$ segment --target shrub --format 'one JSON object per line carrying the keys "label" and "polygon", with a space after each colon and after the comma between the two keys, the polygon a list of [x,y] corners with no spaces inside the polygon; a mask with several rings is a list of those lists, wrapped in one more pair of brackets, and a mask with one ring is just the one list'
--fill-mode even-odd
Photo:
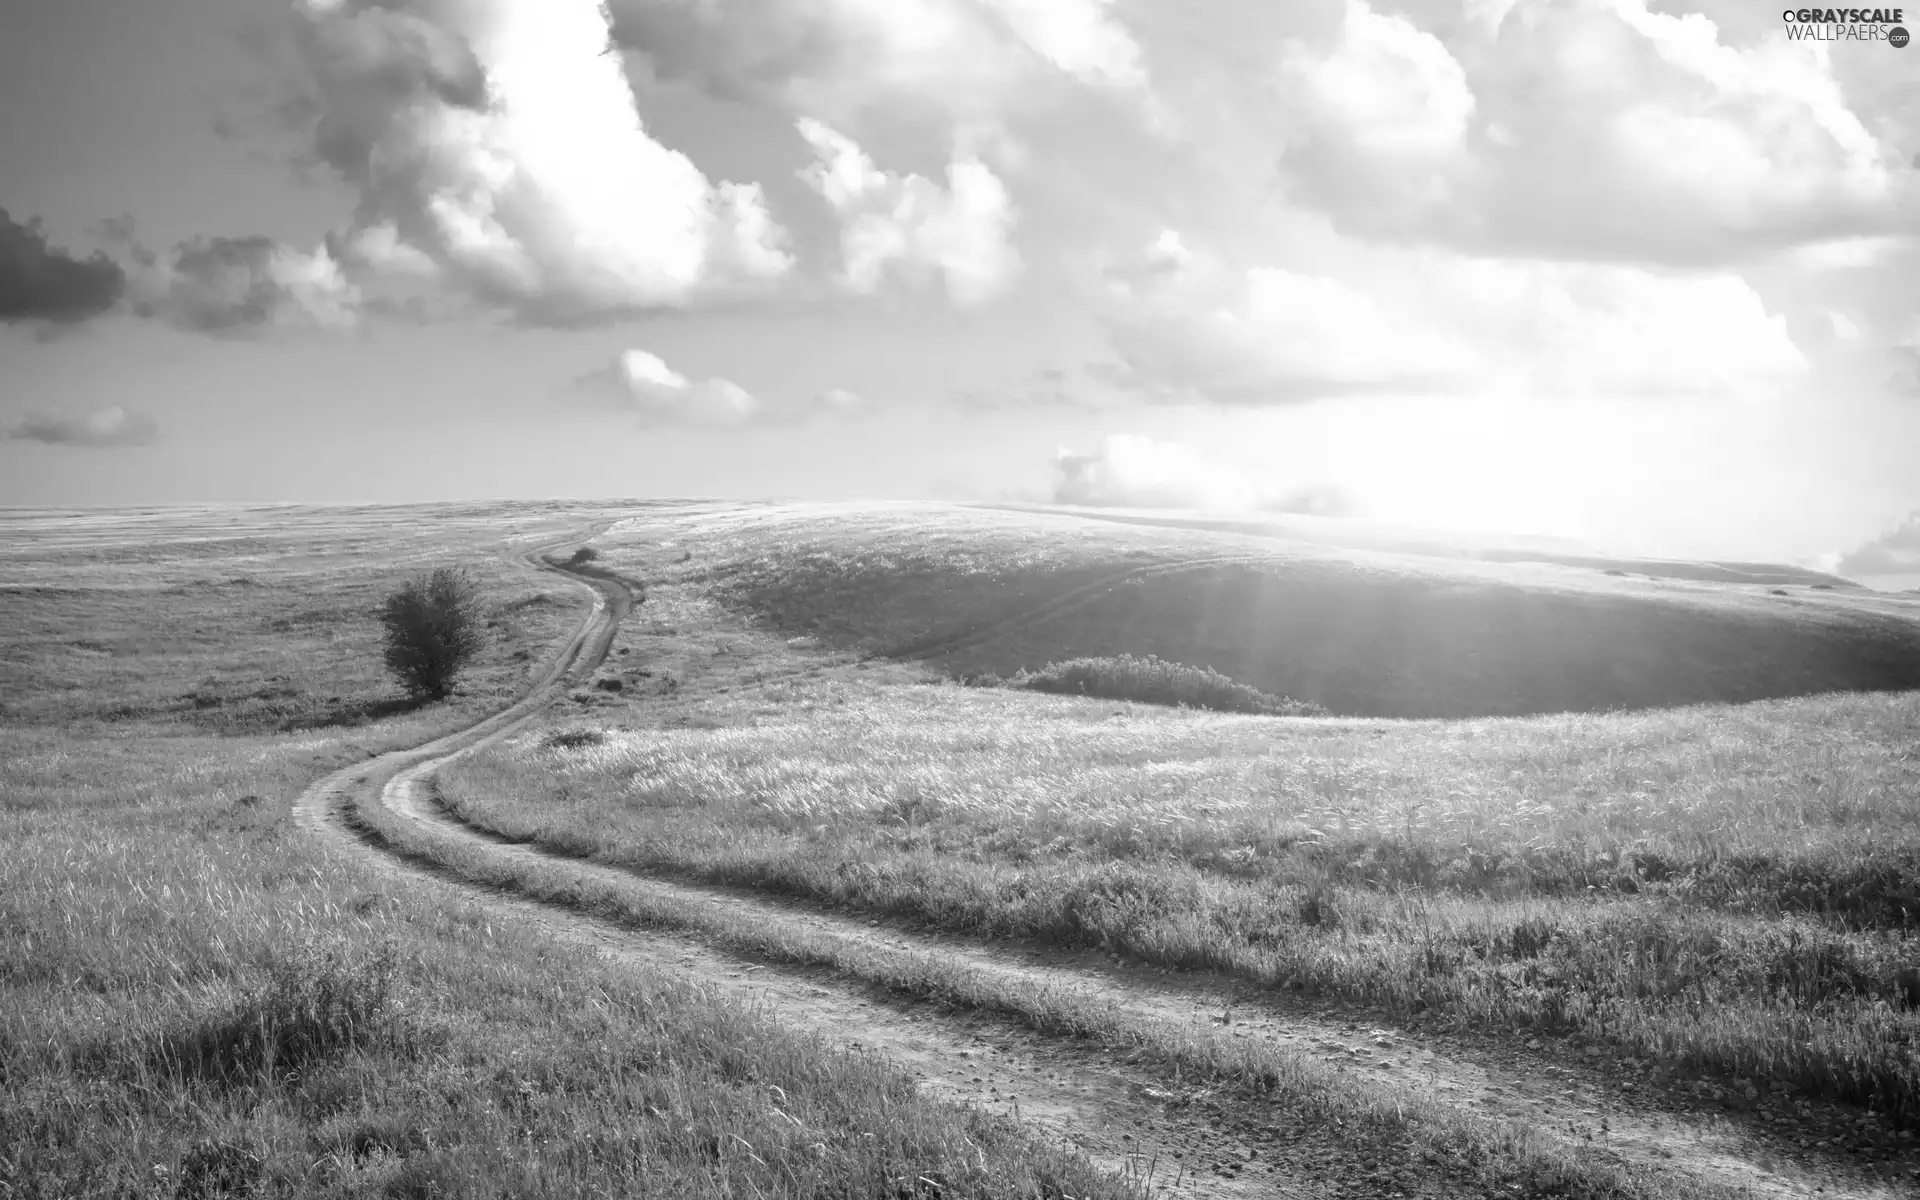
{"label": "shrub", "polygon": [[1116,657],[1090,657],[1049,664],[1036,672],[1023,672],[1012,680],[1012,685],[1042,692],[1212,709],[1219,711],[1291,716],[1325,715],[1325,710],[1316,704],[1273,696],[1208,668],[1171,662],[1152,656],[1123,655]]}
{"label": "shrub", "polygon": [[482,647],[482,621],[476,588],[466,574],[455,568],[439,568],[424,578],[408,582],[385,599],[379,614],[385,632],[384,663],[412,695],[441,700],[451,693],[457,675]]}
{"label": "shrub", "polygon": [[596,549],[589,547],[581,547],[576,549],[567,561],[567,566],[581,566],[595,561],[599,556]]}
{"label": "shrub", "polygon": [[605,740],[605,735],[602,730],[590,728],[575,728],[552,731],[542,739],[541,745],[550,748],[573,749],[602,744]]}

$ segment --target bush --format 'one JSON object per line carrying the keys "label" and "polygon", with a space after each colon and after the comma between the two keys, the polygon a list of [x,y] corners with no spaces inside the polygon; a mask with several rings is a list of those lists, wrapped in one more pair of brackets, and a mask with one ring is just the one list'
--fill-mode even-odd
{"label": "bush", "polygon": [[475,585],[463,572],[453,568],[439,568],[423,579],[408,582],[386,598],[379,614],[385,634],[384,662],[410,694],[435,700],[444,699],[452,690],[456,677],[482,646],[482,617]]}
{"label": "bush", "polygon": [[580,547],[573,552],[566,565],[571,566],[580,566],[593,562],[599,557],[596,549],[589,547]]}
{"label": "bush", "polygon": [[1234,712],[1290,716],[1325,715],[1326,710],[1316,704],[1270,695],[1208,668],[1185,665],[1149,656],[1124,655],[1116,657],[1090,657],[1049,664],[1037,672],[1023,672],[1012,680],[1012,685],[1038,691]]}
{"label": "bush", "polygon": [[603,744],[606,739],[604,731],[592,728],[573,728],[550,732],[542,738],[541,744],[547,748],[574,749]]}

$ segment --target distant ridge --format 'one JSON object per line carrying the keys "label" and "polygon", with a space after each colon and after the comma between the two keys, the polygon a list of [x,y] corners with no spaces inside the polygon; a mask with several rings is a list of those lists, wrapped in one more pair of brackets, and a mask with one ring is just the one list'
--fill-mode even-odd
{"label": "distant ridge", "polygon": [[1122,524],[1227,532],[1346,548],[1461,560],[1507,563],[1539,563],[1674,579],[1771,586],[1793,585],[1856,589],[1863,585],[1834,574],[1782,564],[1735,561],[1616,557],[1598,552],[1575,539],[1535,535],[1515,535],[1478,532],[1457,533],[1344,518],[1285,513],[1238,517],[1189,512],[990,502],[976,507],[1043,514],[1067,515]]}

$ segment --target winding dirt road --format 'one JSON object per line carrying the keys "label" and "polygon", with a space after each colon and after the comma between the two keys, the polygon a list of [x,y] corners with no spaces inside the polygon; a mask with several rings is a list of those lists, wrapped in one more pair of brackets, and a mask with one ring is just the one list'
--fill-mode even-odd
{"label": "winding dirt road", "polygon": [[[357,832],[357,813],[377,805],[408,821],[419,835],[489,862],[501,878],[536,870],[568,872],[575,899],[593,892],[629,895],[669,912],[742,912],[798,941],[826,942],[853,955],[939,965],[997,985],[1084,996],[1140,1022],[1294,1052],[1327,1070],[1378,1074],[1433,1100],[1592,1150],[1596,1133],[1606,1155],[1641,1171],[1687,1177],[1752,1197],[1891,1197],[1904,1194],[1866,1175],[1786,1162],[1734,1126],[1626,1102],[1576,1065],[1544,1075],[1536,1065],[1479,1058],[1414,1035],[1247,1002],[1232,981],[1166,975],[1081,955],[1069,961],[886,926],[746,892],[680,884],[508,842],[467,825],[440,805],[430,782],[438,768],[523,729],[601,663],[636,598],[617,577],[562,570],[544,556],[581,540],[580,535],[521,552],[520,561],[592,593],[589,614],[518,703],[464,730],[333,773],[314,784],[295,802],[297,820],[319,838],[374,860],[384,872],[537,925],[558,941],[590,948],[616,963],[665,972],[773,1011],[787,1024],[818,1031],[835,1045],[886,1055],[934,1094],[1013,1115],[1046,1137],[1079,1148],[1098,1164],[1149,1182],[1159,1194],[1354,1198],[1393,1194],[1348,1147],[1304,1137],[1285,1112],[1223,1112],[1200,1091],[1170,1089],[1165,1077],[1082,1041],[1045,1036],[1013,1021],[887,998],[877,990],[824,969],[789,967],[722,950],[698,932],[700,920],[676,921],[681,930],[644,930],[591,915],[583,904],[547,903],[388,853]],[[1438,1172],[1412,1179],[1401,1173],[1394,1184],[1418,1194],[1455,1195]],[[1113,584],[1103,578],[1067,599]]]}

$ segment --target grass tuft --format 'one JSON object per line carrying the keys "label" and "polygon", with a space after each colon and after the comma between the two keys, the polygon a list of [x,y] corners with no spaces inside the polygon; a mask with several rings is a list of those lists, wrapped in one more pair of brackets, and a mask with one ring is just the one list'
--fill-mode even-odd
{"label": "grass tuft", "polygon": [[395,1032],[394,989],[397,956],[396,945],[388,939],[370,947],[338,935],[307,938],[288,949],[271,952],[259,983],[232,1009],[188,1029],[163,1035],[153,1064],[172,1077],[233,1083],[300,1072],[313,1065],[386,1040]]}

